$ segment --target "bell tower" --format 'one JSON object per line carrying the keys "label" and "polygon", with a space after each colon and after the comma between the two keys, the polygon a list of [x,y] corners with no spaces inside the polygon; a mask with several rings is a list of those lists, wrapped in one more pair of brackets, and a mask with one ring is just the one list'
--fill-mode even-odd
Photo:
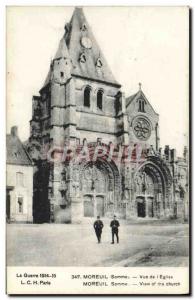
{"label": "bell tower", "polygon": [[[66,164],[62,161],[56,161],[53,157],[63,156],[64,147],[67,141],[73,147],[81,146],[85,144],[101,142],[107,145],[114,144],[128,144],[128,123],[126,111],[126,102],[124,94],[120,90],[121,86],[115,79],[86,19],[82,8],[75,8],[70,22],[65,24],[65,31],[64,35],[60,41],[56,54],[51,62],[48,74],[38,97],[33,97],[33,116],[31,121],[30,150],[35,163],[34,186],[35,191],[34,195],[35,211],[39,211],[38,220],[60,223],[67,222],[76,222],[80,220],[83,214],[82,197],[83,197],[80,179],[79,167],[70,163]],[[41,182],[40,178],[40,174],[43,179]]]}

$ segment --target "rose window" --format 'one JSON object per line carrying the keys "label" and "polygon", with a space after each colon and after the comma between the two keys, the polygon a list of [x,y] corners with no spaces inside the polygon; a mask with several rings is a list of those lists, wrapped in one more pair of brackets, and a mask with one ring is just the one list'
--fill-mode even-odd
{"label": "rose window", "polygon": [[150,124],[145,118],[138,118],[134,121],[133,126],[134,133],[138,139],[143,140],[147,140],[149,137],[151,133],[151,129]]}

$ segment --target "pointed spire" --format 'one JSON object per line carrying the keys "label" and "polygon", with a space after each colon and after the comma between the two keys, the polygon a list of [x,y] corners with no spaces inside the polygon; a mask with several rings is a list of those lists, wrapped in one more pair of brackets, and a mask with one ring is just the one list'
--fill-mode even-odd
{"label": "pointed spire", "polygon": [[54,59],[63,58],[61,57],[69,58],[69,54],[66,44],[64,37],[60,40],[59,46]]}
{"label": "pointed spire", "polygon": [[[85,17],[82,7],[75,7],[70,23],[70,29],[68,33],[65,37],[66,45],[67,45],[70,56],[75,67],[73,71],[73,75],[90,78],[95,80],[99,80],[114,84],[120,87],[120,86],[116,81],[104,57],[98,44],[97,43],[89,25]],[[86,60],[84,63],[79,59],[84,50],[85,54]]]}
{"label": "pointed spire", "polygon": [[75,14],[83,14],[83,7],[77,6],[74,8],[73,17],[74,15]]}
{"label": "pointed spire", "polygon": [[[60,41],[58,49],[56,54],[54,60],[61,58],[69,58],[73,66],[72,75],[88,78],[95,80],[99,80],[105,82],[113,84],[120,88],[121,86],[115,79],[95,39],[88,23],[83,12],[82,7],[76,7],[71,18],[70,22],[65,25],[65,33],[63,37]],[[43,87],[47,85],[50,81],[50,72],[47,77]],[[84,53],[86,60],[80,59],[82,57],[82,53]]]}
{"label": "pointed spire", "polygon": [[142,83],[139,82],[139,91],[143,90],[142,89]]}

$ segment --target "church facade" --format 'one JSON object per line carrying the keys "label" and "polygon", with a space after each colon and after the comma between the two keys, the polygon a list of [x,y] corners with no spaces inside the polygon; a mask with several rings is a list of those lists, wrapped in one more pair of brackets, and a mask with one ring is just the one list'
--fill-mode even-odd
{"label": "church facade", "polygon": [[86,217],[110,217],[116,214],[120,218],[130,219],[139,218],[188,218],[188,156],[186,147],[182,158],[177,158],[175,149],[171,149],[167,145],[164,150],[160,148],[159,125],[159,115],[155,112],[143,91],[140,84],[137,93],[127,98],[121,90],[121,86],[115,79],[97,43],[81,8],[75,8],[73,15],[69,23],[65,25],[65,33],[61,40],[56,54],[50,65],[48,74],[39,96],[33,96],[32,105],[33,110],[30,125],[31,131],[27,147],[34,163],[33,188],[33,217],[35,223],[49,222],[62,223],[75,223],[83,221]]}

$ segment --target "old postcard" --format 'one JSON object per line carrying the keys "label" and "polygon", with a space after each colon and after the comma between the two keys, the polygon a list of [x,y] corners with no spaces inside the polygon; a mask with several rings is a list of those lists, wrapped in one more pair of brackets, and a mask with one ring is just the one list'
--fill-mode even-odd
{"label": "old postcard", "polygon": [[7,11],[7,179],[6,190],[7,294],[162,294],[189,294],[189,218],[189,55],[189,7],[42,7],[8,6]]}

